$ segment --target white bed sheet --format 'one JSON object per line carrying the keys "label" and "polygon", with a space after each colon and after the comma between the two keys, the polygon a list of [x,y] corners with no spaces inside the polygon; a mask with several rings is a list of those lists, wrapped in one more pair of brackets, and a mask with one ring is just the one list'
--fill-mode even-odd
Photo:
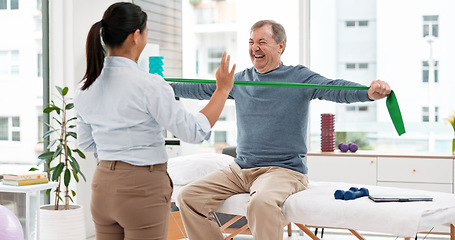
{"label": "white bed sheet", "polygon": [[[410,237],[415,236],[417,232],[429,231],[435,226],[455,224],[455,195],[453,194],[406,189],[388,187],[356,185],[344,183],[324,182],[310,182],[308,189],[292,195],[286,200],[282,207],[282,211],[287,220],[291,222],[314,226],[342,228],[381,233],[386,233],[402,237]],[[406,202],[376,203],[365,197],[347,201],[335,199],[333,195],[336,189],[346,190],[352,187],[367,187],[371,194],[393,194],[428,195],[434,198],[432,202]],[[216,212],[245,216],[249,194],[237,194],[228,198]],[[175,186],[173,198],[177,195],[182,186]]]}

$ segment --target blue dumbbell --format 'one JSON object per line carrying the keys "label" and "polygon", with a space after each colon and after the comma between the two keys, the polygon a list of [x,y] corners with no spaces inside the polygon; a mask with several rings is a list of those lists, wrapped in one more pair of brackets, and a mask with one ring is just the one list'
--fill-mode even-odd
{"label": "blue dumbbell", "polygon": [[336,190],[334,194],[335,199],[339,199],[343,200],[344,198],[345,191],[341,190]]}
{"label": "blue dumbbell", "polygon": [[[344,198],[344,194],[345,196],[346,191],[340,190],[336,190],[334,194],[336,200],[337,199],[341,199],[343,200]],[[359,189],[355,187],[352,187],[348,190],[354,192],[359,191]]]}
{"label": "blue dumbbell", "polygon": [[359,191],[347,191],[344,195],[344,200],[350,200],[369,195],[369,192],[367,188],[360,188]]}

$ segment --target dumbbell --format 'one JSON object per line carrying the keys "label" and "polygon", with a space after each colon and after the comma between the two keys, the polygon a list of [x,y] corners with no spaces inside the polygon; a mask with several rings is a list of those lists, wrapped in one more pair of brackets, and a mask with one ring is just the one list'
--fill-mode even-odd
{"label": "dumbbell", "polygon": [[[345,196],[346,191],[340,190],[336,190],[334,194],[336,200],[337,199],[341,199],[343,200],[344,198],[344,194]],[[354,192],[359,191],[359,189],[355,187],[352,187],[348,190]]]}
{"label": "dumbbell", "polygon": [[348,147],[351,152],[356,152],[358,149],[358,145],[357,145],[354,143],[350,143],[349,142]]}
{"label": "dumbbell", "polygon": [[349,143],[348,145],[344,143],[340,143],[338,146],[339,150],[343,152],[347,152],[348,150],[352,152],[356,152],[358,150],[358,146],[354,143]]}
{"label": "dumbbell", "polygon": [[365,196],[369,196],[369,190],[366,188],[360,188],[359,191],[347,191],[344,195],[344,200],[350,200]]}
{"label": "dumbbell", "polygon": [[344,143],[340,143],[338,146],[338,149],[339,147],[340,151],[345,152],[347,152],[349,149],[348,145],[347,145]]}

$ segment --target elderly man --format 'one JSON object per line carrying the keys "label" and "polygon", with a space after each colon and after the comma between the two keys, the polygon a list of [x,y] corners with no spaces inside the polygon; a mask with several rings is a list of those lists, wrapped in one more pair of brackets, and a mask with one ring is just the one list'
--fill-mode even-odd
{"label": "elderly man", "polygon": [[[308,188],[308,171],[305,158],[307,151],[306,142],[309,104],[312,99],[322,99],[342,103],[348,103],[377,100],[385,97],[392,91],[386,82],[376,80],[371,83],[369,90],[338,90],[295,88],[279,88],[235,85],[228,97],[235,100],[236,106],[238,133],[237,156],[230,166],[196,181],[182,189],[177,199],[185,227],[191,240],[221,240],[223,237],[211,213],[217,209],[229,196],[239,193],[250,193],[250,200],[247,206],[247,219],[254,239],[263,240],[276,240],[283,239],[283,227],[286,223],[280,208],[288,196]],[[286,33],[282,25],[270,20],[263,20],[254,24],[251,29],[249,43],[249,54],[254,67],[235,73],[235,81],[254,81],[287,82],[330,85],[359,86],[359,84],[343,80],[328,79],[301,65],[287,66],[280,61],[286,45]],[[216,87],[211,84],[202,84],[173,83],[176,96],[197,99],[209,99]]]}

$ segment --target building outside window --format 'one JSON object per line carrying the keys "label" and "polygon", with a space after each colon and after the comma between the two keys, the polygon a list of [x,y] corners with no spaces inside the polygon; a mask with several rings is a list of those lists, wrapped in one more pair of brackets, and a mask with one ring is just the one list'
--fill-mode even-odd
{"label": "building outside window", "polygon": [[[431,109],[427,106],[423,107],[422,108],[422,122],[429,122],[430,118],[430,116],[429,109]],[[438,122],[439,118],[438,114],[439,110],[439,107],[435,107],[434,109],[435,113],[435,116],[434,121],[437,122]]]}
{"label": "building outside window", "polygon": [[346,69],[349,70],[363,70],[368,69],[368,63],[346,63]]}
{"label": "building outside window", "polygon": [[217,48],[212,48],[208,49],[208,56],[207,60],[208,64],[208,73],[213,75],[215,74],[221,60],[222,54],[224,50],[224,49],[219,47]]}
{"label": "building outside window", "polygon": [[352,21],[351,19],[350,21],[346,21],[345,23],[346,27],[367,27],[369,22],[368,20]]}
{"label": "building outside window", "polygon": [[37,135],[42,133],[42,114],[43,104],[42,33],[41,0],[28,1],[8,0],[0,0],[0,22],[5,24],[0,24],[0,32],[4,35],[0,40],[0,81],[2,85],[0,89],[0,153],[0,175],[7,172],[26,171],[32,167],[36,167],[37,157],[43,150],[43,146],[39,141]]}
{"label": "building outside window", "polygon": [[8,51],[0,51],[0,77],[3,76],[16,76],[20,74],[20,62],[19,51],[17,50],[10,50]]}
{"label": "building outside window", "polygon": [[439,33],[439,15],[429,15],[427,16],[423,16],[423,37],[430,36],[438,37]]}
{"label": "building outside window", "polygon": [[[424,83],[428,83],[429,81],[429,74],[430,69],[428,61],[422,61],[422,82]],[[438,81],[438,61],[434,61],[434,82],[437,83]]]}
{"label": "building outside window", "polygon": [[0,141],[17,142],[21,141],[20,140],[20,133],[21,135],[20,128],[20,118],[18,117],[0,117]]}
{"label": "building outside window", "polygon": [[19,0],[0,0],[0,10],[6,10],[10,9],[11,10],[15,10],[19,9]]}

